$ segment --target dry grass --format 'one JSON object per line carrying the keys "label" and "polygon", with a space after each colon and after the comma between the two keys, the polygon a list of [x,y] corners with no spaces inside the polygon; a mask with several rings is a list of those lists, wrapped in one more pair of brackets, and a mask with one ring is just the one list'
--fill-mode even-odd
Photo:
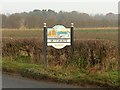
{"label": "dry grass", "polygon": [[[100,39],[111,40],[118,41],[118,32],[116,28],[104,28],[106,29],[102,28],[78,28],[80,29],[76,28],[74,30],[74,39]],[[39,38],[43,37],[43,30],[41,29],[20,29],[22,30],[16,29],[3,29],[2,32],[2,37],[19,38],[35,38],[35,37]]]}

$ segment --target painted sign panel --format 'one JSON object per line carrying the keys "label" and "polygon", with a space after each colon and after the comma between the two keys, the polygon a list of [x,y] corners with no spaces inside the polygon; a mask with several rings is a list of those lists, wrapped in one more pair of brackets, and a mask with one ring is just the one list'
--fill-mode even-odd
{"label": "painted sign panel", "polygon": [[57,49],[59,49],[63,48],[68,45],[69,47],[71,44],[71,29],[70,28],[66,28],[62,25],[57,25],[52,28],[47,28],[47,46],[52,46]]}

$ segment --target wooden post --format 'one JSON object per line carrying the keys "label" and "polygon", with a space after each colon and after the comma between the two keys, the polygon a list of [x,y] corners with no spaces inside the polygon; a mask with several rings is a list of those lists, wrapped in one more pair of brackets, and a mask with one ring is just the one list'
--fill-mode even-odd
{"label": "wooden post", "polygon": [[44,29],[43,27],[44,31],[44,63],[45,67],[47,67],[46,54],[47,42],[47,32],[46,23],[44,23]]}
{"label": "wooden post", "polygon": [[74,37],[74,30],[73,32],[74,28],[74,23],[71,23],[71,63],[73,61],[74,53],[74,40],[73,35]]}

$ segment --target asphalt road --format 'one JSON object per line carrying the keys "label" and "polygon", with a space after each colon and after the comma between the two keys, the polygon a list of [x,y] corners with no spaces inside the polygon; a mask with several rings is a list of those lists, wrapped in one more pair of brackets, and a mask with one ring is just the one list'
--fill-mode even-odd
{"label": "asphalt road", "polygon": [[66,84],[56,83],[57,82],[43,81],[44,80],[40,81],[30,80],[31,79],[24,78],[20,76],[13,76],[5,74],[3,74],[2,77],[2,88],[79,88],[81,87]]}

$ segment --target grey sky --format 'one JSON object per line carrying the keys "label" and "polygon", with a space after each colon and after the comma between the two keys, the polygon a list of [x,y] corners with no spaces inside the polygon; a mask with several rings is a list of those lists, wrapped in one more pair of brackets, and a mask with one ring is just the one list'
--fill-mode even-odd
{"label": "grey sky", "polygon": [[91,14],[97,14],[97,13],[101,14],[105,14],[109,12],[118,13],[118,2],[114,1],[108,2],[101,1],[103,2],[97,2],[93,1],[95,2],[2,2],[1,5],[2,13],[9,13],[22,12],[27,11],[25,12],[31,11],[35,9],[41,9],[39,10],[46,9],[51,9],[57,11],[57,12],[61,10],[64,11],[77,11],[86,13]]}

